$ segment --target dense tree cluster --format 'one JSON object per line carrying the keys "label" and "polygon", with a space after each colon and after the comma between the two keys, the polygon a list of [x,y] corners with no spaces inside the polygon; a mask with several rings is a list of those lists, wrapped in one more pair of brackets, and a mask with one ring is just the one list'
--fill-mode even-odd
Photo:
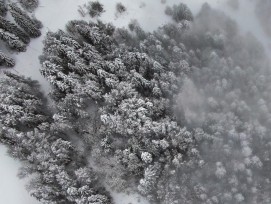
{"label": "dense tree cluster", "polygon": [[[62,128],[73,127],[85,140],[90,147],[90,152],[100,167],[108,169],[106,182],[118,188],[138,186],[138,191],[147,196],[154,202],[163,202],[166,196],[163,191],[157,197],[157,189],[168,184],[166,177],[178,177],[182,168],[191,168],[196,165],[198,152],[194,145],[193,134],[185,129],[174,117],[172,106],[182,84],[183,78],[189,71],[190,67],[187,61],[190,57],[185,47],[181,42],[181,36],[189,26],[188,21],[181,21],[177,26],[173,24],[167,25],[154,33],[145,33],[136,22],[131,23],[130,27],[133,33],[124,29],[116,29],[109,24],[80,21],[70,21],[67,26],[67,32],[59,31],[55,33],[49,32],[44,42],[44,53],[41,57],[42,67],[41,72],[54,87],[51,96],[55,101],[58,112],[56,119]],[[117,161],[112,171],[111,160]],[[163,172],[172,171],[171,175],[163,175]],[[115,168],[124,170],[116,174]],[[163,181],[159,181],[158,177],[164,177]],[[118,183],[122,183],[121,187]]]}
{"label": "dense tree cluster", "polygon": [[[271,105],[270,100],[271,74],[264,50],[252,35],[240,36],[236,24],[221,13],[210,8],[208,4],[204,5],[195,19],[186,5],[181,3],[165,10],[175,21],[165,25],[150,33],[144,31],[135,19],[129,24],[128,29],[115,27],[100,21],[90,22],[75,20],[68,22],[65,31],[48,32],[44,41],[43,53],[40,59],[42,65],[40,72],[50,82],[52,89],[50,95],[53,105],[49,108],[35,81],[9,73],[0,79],[0,123],[1,127],[0,141],[8,146],[10,154],[26,163],[20,174],[23,177],[30,174],[34,175],[30,185],[30,193],[44,203],[109,204],[113,202],[110,196],[103,186],[111,190],[128,192],[137,191],[152,203],[175,204],[265,204],[271,202],[270,190],[270,179],[271,139],[269,135],[271,122]],[[10,38],[10,46],[16,49],[27,40],[22,33],[15,35],[11,24],[0,22],[0,36]],[[24,12],[11,3],[10,7],[12,16],[25,16]],[[0,52],[0,64],[12,65],[13,61]],[[27,36],[38,36],[38,31],[30,29]],[[39,26],[35,20],[28,19],[28,24]],[[1,25],[11,25],[5,29]]]}
{"label": "dense tree cluster", "polygon": [[87,166],[86,159],[78,153],[71,143],[65,139],[65,135],[56,134],[51,126],[53,119],[47,107],[46,102],[42,94],[39,90],[39,86],[37,82],[30,79],[7,72],[0,80],[1,93],[0,98],[1,99],[0,110],[1,115],[0,120],[1,129],[0,136],[0,141],[8,146],[10,155],[24,162],[25,166],[21,169],[20,176],[25,177],[31,175],[31,180],[29,186],[30,194],[43,203],[52,204],[66,203],[107,204],[111,203],[111,199],[103,188],[99,186],[97,174],[91,168]]}
{"label": "dense tree cluster", "polygon": [[[0,38],[5,44],[8,49],[9,50],[18,52],[22,52],[26,51],[27,44],[29,43],[31,38],[40,37],[41,33],[39,29],[42,27],[41,22],[34,18],[29,16],[28,13],[21,9],[16,3],[12,3],[6,4],[6,0],[1,0],[0,3]],[[7,19],[6,17],[8,10],[10,13],[14,20],[17,24],[14,23]],[[10,67],[14,66],[16,63],[5,63],[1,62],[1,66]],[[4,55],[2,54],[1,60]],[[4,50],[3,48],[0,49]]]}
{"label": "dense tree cluster", "polygon": [[[204,5],[196,20],[193,24],[185,18],[175,23],[165,25],[152,33],[145,33],[135,20],[129,25],[130,31],[123,29],[116,29],[108,24],[79,21],[71,21],[67,26],[67,32],[48,33],[45,43],[44,54],[41,58],[43,66],[41,71],[54,87],[52,96],[56,102],[58,120],[62,127],[73,126],[89,146],[95,165],[104,169],[106,183],[113,188],[120,190],[137,187],[137,191],[155,203],[249,203],[268,202],[268,182],[263,175],[269,166],[264,167],[262,152],[257,154],[260,139],[252,136],[258,133],[260,125],[266,128],[257,118],[252,121],[248,117],[253,114],[256,107],[249,107],[259,103],[266,105],[265,99],[255,102],[248,98],[259,91],[259,86],[251,84],[257,77],[262,78],[261,73],[252,68],[241,74],[241,67],[262,67],[264,58],[261,48],[251,36],[241,39],[234,23],[221,14],[212,10],[208,5]],[[204,116],[190,119],[185,106],[176,115],[172,106],[179,104],[177,94],[188,76],[195,87],[205,97],[196,114]],[[260,194],[258,185],[262,185]],[[186,84],[183,88],[189,88]]]}

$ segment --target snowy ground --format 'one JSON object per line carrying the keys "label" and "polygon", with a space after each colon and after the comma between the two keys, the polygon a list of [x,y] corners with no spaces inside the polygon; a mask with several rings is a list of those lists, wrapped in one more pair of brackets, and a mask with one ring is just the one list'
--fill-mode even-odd
{"label": "snowy ground", "polygon": [[[17,72],[33,78],[41,82],[44,91],[47,93],[49,89],[49,85],[39,73],[40,64],[38,58],[42,51],[42,40],[47,31],[55,31],[59,29],[63,29],[67,21],[82,18],[88,21],[90,17],[82,17],[77,10],[79,6],[89,1],[87,0],[40,0],[40,6],[36,11],[36,17],[41,20],[44,26],[43,30],[43,34],[40,38],[32,40],[28,48],[27,52],[15,55],[17,66],[13,69]],[[150,31],[171,20],[164,14],[165,4],[161,4],[159,0],[116,0],[99,0],[104,4],[106,12],[102,16],[102,20],[112,23],[119,27],[127,26],[131,19],[137,19],[141,25],[145,30]],[[225,0],[167,0],[167,5],[171,5],[183,2],[189,6],[194,14],[199,10],[203,2],[208,2],[214,7],[219,9],[230,15],[240,26],[241,30],[245,33],[250,32],[256,36],[263,44],[269,56],[271,52],[269,47],[270,40],[263,31],[254,14],[254,7],[253,2],[246,0],[240,0],[240,7],[238,11],[232,10],[225,5]],[[0,146],[0,196],[0,203],[13,204],[38,204],[38,202],[32,199],[23,188],[24,184],[16,176],[20,164],[6,156],[4,147]],[[122,194],[114,194],[114,198],[117,204],[134,204],[138,203],[145,204],[148,203],[142,199],[138,200],[138,195],[129,196]],[[127,12],[121,16],[116,17],[115,12],[115,6],[117,2],[122,2],[127,8]]]}
{"label": "snowy ground", "polygon": [[0,146],[0,163],[1,161],[0,170],[0,203],[3,204],[38,204],[38,202],[33,198],[29,196],[25,189],[25,182],[19,179],[17,176],[19,166],[20,166],[18,162],[12,159],[6,155],[6,148],[2,146]]}

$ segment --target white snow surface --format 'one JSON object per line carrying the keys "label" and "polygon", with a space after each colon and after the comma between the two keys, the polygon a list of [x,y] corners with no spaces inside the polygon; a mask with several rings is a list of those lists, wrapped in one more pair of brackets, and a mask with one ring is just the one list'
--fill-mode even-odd
{"label": "white snow surface", "polygon": [[[186,3],[195,15],[198,11],[204,2],[208,2],[212,7],[220,9],[237,21],[240,28],[243,33],[250,32],[257,37],[264,46],[269,56],[271,52],[269,47],[270,39],[263,31],[254,13],[254,1],[240,0],[240,6],[239,10],[233,10],[225,5],[225,0],[167,0],[166,4],[161,4],[160,0],[99,0],[104,6],[106,12],[101,15],[101,20],[112,23],[118,27],[126,27],[131,20],[136,18],[143,28],[149,32],[170,21],[170,18],[164,14],[166,5],[170,5],[177,4],[181,2]],[[49,85],[39,72],[40,65],[38,57],[42,54],[42,41],[47,31],[56,31],[59,29],[64,29],[67,22],[73,19],[79,19],[90,20],[90,16],[82,17],[78,11],[78,6],[89,2],[89,0],[40,0],[40,7],[35,11],[37,19],[41,20],[44,26],[42,30],[42,36],[32,40],[26,52],[14,55],[16,61],[16,65],[14,71],[32,78],[40,82],[45,93],[49,92]],[[24,182],[19,180],[16,176],[20,164],[16,161],[10,158],[5,153],[7,149],[0,145],[0,203],[13,204],[38,204],[39,202],[30,197],[24,187]],[[116,204],[147,204],[148,202],[138,195],[128,195],[121,193],[112,193]],[[115,7],[117,2],[122,2],[127,9],[127,12],[120,16],[116,17],[115,12]],[[142,7],[144,1],[145,6]]]}
{"label": "white snow surface", "polygon": [[12,159],[7,155],[6,154],[6,149],[4,146],[0,145],[0,163],[1,161],[0,168],[0,203],[3,204],[39,204],[39,202],[34,199],[35,198],[30,197],[28,193],[25,189],[25,181],[21,180],[17,177],[18,169],[21,165],[16,161]]}
{"label": "white snow surface", "polygon": [[118,204],[149,204],[149,203],[146,199],[141,196],[137,194],[129,194],[129,195],[122,193],[111,192],[112,195],[115,203]]}

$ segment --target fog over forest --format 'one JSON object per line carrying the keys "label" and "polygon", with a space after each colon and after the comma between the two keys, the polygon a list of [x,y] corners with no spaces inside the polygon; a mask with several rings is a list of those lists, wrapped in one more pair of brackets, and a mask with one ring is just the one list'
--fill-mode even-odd
{"label": "fog over forest", "polygon": [[17,1],[0,0],[0,162],[0,203],[19,204],[172,204],[267,204],[271,203],[271,101],[271,67],[270,63],[271,47],[271,2],[267,0],[161,0],[139,1],[121,0],[117,1],[97,0],[23,0]]}

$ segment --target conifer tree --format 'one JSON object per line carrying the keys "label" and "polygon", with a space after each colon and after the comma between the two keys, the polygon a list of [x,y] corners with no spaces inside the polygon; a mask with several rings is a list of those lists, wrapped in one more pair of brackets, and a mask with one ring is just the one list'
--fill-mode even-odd
{"label": "conifer tree", "polygon": [[33,174],[35,175],[29,184],[30,194],[43,203],[92,203],[111,204],[111,198],[104,188],[100,186],[96,173],[86,165],[86,159],[78,153],[69,141],[61,138],[51,130],[51,125],[52,120],[50,114],[47,109],[43,96],[39,89],[37,81],[7,72],[1,77],[0,82],[1,93],[0,114],[1,112],[0,123],[1,127],[0,134],[0,142],[6,144],[10,155],[24,162],[26,166],[21,171],[20,176],[25,177]]}
{"label": "conifer tree", "polygon": [[23,43],[18,37],[13,34],[3,30],[4,29],[0,29],[0,39],[3,40],[10,49],[15,50],[19,52],[23,52],[26,51],[26,44]]}
{"label": "conifer tree", "polygon": [[1,78],[1,123],[6,126],[20,131],[25,130],[31,129],[48,120],[47,112],[45,113],[46,109],[43,103],[42,95],[39,91],[39,86],[37,82],[14,74],[6,71],[6,76]]}
{"label": "conifer tree", "polygon": [[88,7],[90,16],[93,17],[97,17],[95,16],[99,17],[104,11],[103,5],[98,1],[92,1],[94,2],[90,2]]}
{"label": "conifer tree", "polygon": [[41,24],[38,24],[29,17],[27,13],[21,10],[15,3],[10,3],[12,4],[9,4],[11,14],[18,25],[31,37],[35,38],[40,36],[41,34],[41,33],[39,29],[39,25]]}
{"label": "conifer tree", "polygon": [[39,0],[19,0],[20,3],[22,7],[26,9],[27,11],[32,12],[39,6]]}
{"label": "conifer tree", "polygon": [[[151,41],[152,35],[147,33],[136,32],[140,27],[133,29],[136,33],[135,41],[136,46],[131,51],[127,45],[119,46],[114,38],[114,30],[105,24],[80,21],[71,21],[67,26],[69,34],[62,31],[54,33],[49,32],[44,42],[44,53],[41,57],[42,67],[41,72],[54,87],[53,94],[58,112],[56,118],[74,129],[100,151],[97,161],[101,157],[106,158],[111,155],[119,161],[119,165],[124,169],[127,177],[136,179],[136,186],[142,178],[142,182],[138,188],[142,194],[147,189],[145,196],[155,198],[158,182],[156,174],[152,179],[152,169],[157,167],[161,168],[161,172],[169,166],[173,169],[173,163],[183,163],[176,173],[176,177],[181,172],[181,168],[191,168],[197,160],[198,152],[194,147],[193,134],[184,128],[174,118],[170,106],[173,102],[182,84],[182,78],[189,70],[189,65],[182,55],[175,55],[171,62],[181,63],[182,67],[166,67],[169,63],[163,65],[153,59],[153,52],[145,53],[139,45],[150,43],[147,38]],[[96,113],[101,118],[91,119],[89,109],[95,102],[98,107]],[[180,47],[174,46],[175,50],[185,50],[185,46]],[[169,47],[167,53],[174,52],[173,48]],[[89,125],[88,121],[95,121],[95,125]],[[157,202],[161,202],[165,198],[161,197]],[[190,162],[183,161],[186,156]],[[145,171],[148,178],[143,179]],[[121,176],[113,179],[122,180]],[[168,185],[165,178],[163,185]],[[160,42],[154,38],[155,43]],[[118,141],[114,143],[116,136]],[[137,160],[137,164],[132,163]],[[129,181],[123,186],[128,185]]]}
{"label": "conifer tree", "polygon": [[17,36],[26,44],[27,44],[31,41],[30,40],[29,36],[25,33],[19,28],[18,27],[17,25],[11,22],[0,16],[0,28]]}
{"label": "conifer tree", "polygon": [[7,10],[7,7],[5,3],[5,0],[0,0],[0,16],[4,16],[2,17],[6,16],[7,12],[8,8]]}
{"label": "conifer tree", "polygon": [[0,52],[0,66],[13,67],[15,66],[15,61],[11,58],[9,57],[1,51]]}

